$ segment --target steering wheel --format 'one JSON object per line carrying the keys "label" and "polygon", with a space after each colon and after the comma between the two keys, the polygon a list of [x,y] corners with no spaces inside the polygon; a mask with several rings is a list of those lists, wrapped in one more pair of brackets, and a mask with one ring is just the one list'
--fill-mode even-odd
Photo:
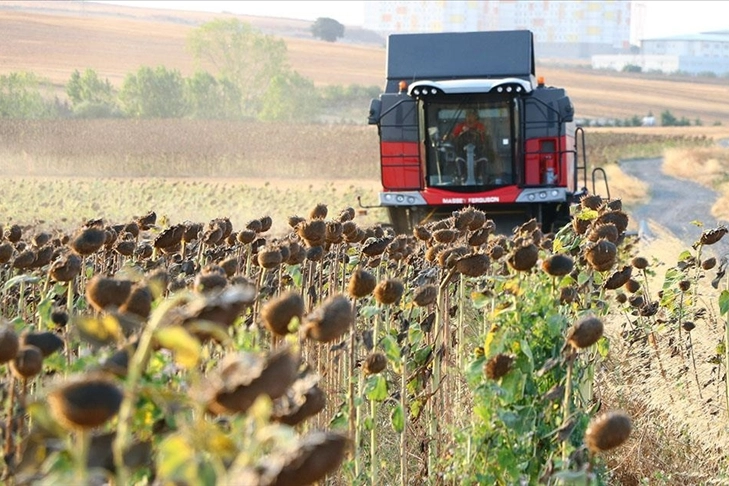
{"label": "steering wheel", "polygon": [[471,143],[475,145],[477,149],[481,149],[482,142],[482,138],[480,132],[475,129],[469,129],[471,130],[462,131],[456,138],[457,145],[460,150],[463,150],[467,145]]}

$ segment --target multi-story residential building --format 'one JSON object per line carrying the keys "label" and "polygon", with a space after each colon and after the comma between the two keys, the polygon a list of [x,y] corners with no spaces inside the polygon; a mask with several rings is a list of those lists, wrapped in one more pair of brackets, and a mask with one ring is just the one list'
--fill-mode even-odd
{"label": "multi-story residential building", "polygon": [[632,38],[635,34],[631,29],[632,1],[566,1],[546,0],[532,1],[526,0],[432,1],[369,1],[365,3],[364,27],[382,34],[413,32],[451,32],[460,31],[528,29],[534,33],[539,57],[587,58],[595,54],[609,54],[629,52]]}

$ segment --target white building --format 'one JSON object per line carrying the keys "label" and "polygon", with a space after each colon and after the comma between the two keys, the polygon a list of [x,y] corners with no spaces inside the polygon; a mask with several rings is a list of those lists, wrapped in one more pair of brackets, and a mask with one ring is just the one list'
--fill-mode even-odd
{"label": "white building", "polygon": [[592,57],[592,68],[597,69],[606,69],[623,70],[627,65],[640,67],[642,71],[660,71],[666,73],[680,72],[693,74],[710,73],[717,75],[724,75],[729,74],[729,32],[709,32],[703,33],[642,40],[640,54],[628,55],[596,55]]}
{"label": "white building", "polygon": [[[383,34],[413,32],[448,32],[486,30],[511,30],[528,29],[534,33],[538,57],[587,58],[594,54],[607,54],[629,52],[631,39],[631,20],[633,13],[633,1],[561,1],[549,0],[527,1],[503,0],[457,1],[369,1],[365,3],[364,28]],[[637,9],[638,16],[643,11]]]}

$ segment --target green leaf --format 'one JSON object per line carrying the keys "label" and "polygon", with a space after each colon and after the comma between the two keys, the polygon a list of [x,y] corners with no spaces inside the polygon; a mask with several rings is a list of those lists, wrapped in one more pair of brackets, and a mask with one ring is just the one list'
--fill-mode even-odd
{"label": "green leaf", "polygon": [[583,220],[592,220],[597,218],[599,214],[598,211],[591,209],[583,209],[580,213],[576,215],[578,219]]}
{"label": "green leaf", "polygon": [[563,245],[561,240],[556,238],[553,242],[552,250],[553,254],[555,254],[560,253],[563,249]]}
{"label": "green leaf", "polygon": [[295,287],[301,288],[303,284],[303,276],[300,265],[297,265],[288,267],[288,274],[292,279]]}
{"label": "green leaf", "polygon": [[431,345],[430,347],[429,345],[422,348],[417,349],[414,354],[413,358],[416,365],[423,365],[429,357],[432,351]]}
{"label": "green leaf", "polygon": [[387,398],[387,382],[384,376],[378,374],[369,376],[365,384],[364,391],[365,396],[370,400],[381,402]]}
{"label": "green leaf", "polygon": [[411,418],[415,418],[418,417],[421,411],[425,404],[422,400],[414,400],[410,405],[410,414]]}
{"label": "green leaf", "polygon": [[520,341],[521,345],[521,350],[524,355],[526,355],[529,361],[530,367],[532,370],[534,367],[534,359],[532,351],[530,346],[527,340],[522,340]]}
{"label": "green leaf", "polygon": [[720,314],[723,315],[727,314],[728,311],[729,313],[729,290],[723,290],[720,295],[719,298],[719,302]]}
{"label": "green leaf", "polygon": [[201,356],[202,348],[200,341],[194,337],[185,329],[179,326],[173,326],[158,330],[155,334],[155,336],[159,345],[173,352],[176,362],[182,367],[186,369],[190,369],[196,366],[199,362]]}
{"label": "green leaf", "polygon": [[20,275],[7,280],[3,287],[3,292],[6,292],[17,284],[24,283],[36,284],[40,279],[38,276]]}
{"label": "green leaf", "polygon": [[514,368],[501,379],[501,387],[504,392],[504,396],[503,396],[505,403],[512,403],[519,400],[523,395],[523,390],[525,383],[525,377],[521,371],[517,368]]}
{"label": "green leaf", "polygon": [[598,340],[597,345],[597,350],[601,357],[604,359],[608,356],[610,347],[610,343],[608,338],[604,336]]}
{"label": "green leaf", "polygon": [[481,309],[485,307],[490,305],[493,299],[492,296],[487,295],[483,292],[473,291],[471,295],[472,304],[475,309]]}
{"label": "green leaf", "polygon": [[399,363],[401,356],[400,349],[396,339],[390,334],[384,336],[381,342],[382,347],[387,358],[393,363]]}
{"label": "green leaf", "polygon": [[77,316],[73,321],[82,339],[95,345],[101,346],[118,342],[123,338],[121,326],[118,320],[112,314],[107,314],[98,317],[88,316]]}
{"label": "green leaf", "polygon": [[189,484],[198,484],[198,473],[197,460],[195,456],[195,451],[185,437],[179,434],[174,434],[163,440],[159,446],[157,457],[157,473],[162,482],[170,481],[175,482],[183,481]]}
{"label": "green leaf", "polygon": [[685,250],[681,253],[680,253],[677,259],[679,261],[683,261],[691,259],[693,257],[692,253],[688,250]]}
{"label": "green leaf", "polygon": [[667,269],[665,275],[663,288],[665,289],[671,287],[686,276],[680,271],[674,267]]}
{"label": "green leaf", "polygon": [[423,340],[424,334],[422,330],[418,324],[412,324],[408,330],[408,341],[411,345],[416,346]]}
{"label": "green leaf", "polygon": [[369,306],[364,306],[359,310],[359,314],[360,316],[369,318],[374,316],[378,314],[380,311],[379,307],[375,305],[367,305]]}
{"label": "green leaf", "polygon": [[403,432],[404,428],[404,414],[402,406],[398,403],[394,408],[391,413],[390,419],[394,430],[398,434]]}
{"label": "green leaf", "polygon": [[348,420],[346,414],[340,411],[335,414],[330,421],[329,426],[332,430],[344,429],[348,427]]}

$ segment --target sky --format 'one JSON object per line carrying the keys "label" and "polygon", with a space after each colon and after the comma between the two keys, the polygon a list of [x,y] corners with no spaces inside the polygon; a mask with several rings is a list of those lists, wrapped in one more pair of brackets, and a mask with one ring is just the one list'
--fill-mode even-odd
{"label": "sky", "polygon": [[[352,0],[328,1],[255,1],[251,0],[239,1],[193,0],[159,1],[130,0],[104,2],[141,7],[218,12],[225,11],[238,14],[290,18],[306,20],[314,20],[319,17],[330,17],[345,25],[358,26],[363,25],[364,11],[364,1]],[[704,31],[724,29],[729,30],[729,1],[712,0],[708,1],[677,1],[645,0],[646,14],[644,30],[644,36],[648,38],[697,33]]]}

